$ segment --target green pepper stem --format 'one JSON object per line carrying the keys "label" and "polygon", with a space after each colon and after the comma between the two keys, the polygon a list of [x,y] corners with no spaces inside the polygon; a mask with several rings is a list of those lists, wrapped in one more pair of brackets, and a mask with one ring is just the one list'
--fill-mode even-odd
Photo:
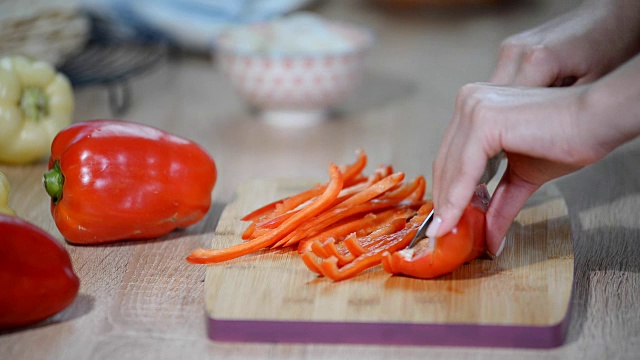
{"label": "green pepper stem", "polygon": [[58,161],[55,161],[53,167],[49,171],[44,174],[44,185],[47,192],[52,199],[53,203],[56,204],[62,199],[63,193],[64,177],[61,171],[60,166]]}
{"label": "green pepper stem", "polygon": [[46,93],[41,89],[37,87],[28,87],[23,90],[20,102],[20,106],[22,110],[26,117],[32,119],[37,122],[43,117],[48,115],[48,101]]}

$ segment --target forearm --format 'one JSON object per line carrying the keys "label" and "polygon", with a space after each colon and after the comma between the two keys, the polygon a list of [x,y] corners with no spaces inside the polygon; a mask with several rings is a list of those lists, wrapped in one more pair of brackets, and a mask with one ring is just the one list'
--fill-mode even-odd
{"label": "forearm", "polygon": [[613,68],[624,62],[635,55],[640,51],[640,1],[636,0],[586,0],[578,10],[592,14],[592,19],[596,19],[594,28],[591,35],[594,37],[594,46],[599,46],[591,50],[597,52],[602,52],[613,54],[612,61],[617,62],[609,65]]}
{"label": "forearm", "polygon": [[583,135],[593,144],[597,144],[596,158],[601,157],[626,142],[640,135],[640,54],[636,56],[615,70],[592,85],[585,94],[584,101],[585,106],[584,117],[578,126],[584,131]]}

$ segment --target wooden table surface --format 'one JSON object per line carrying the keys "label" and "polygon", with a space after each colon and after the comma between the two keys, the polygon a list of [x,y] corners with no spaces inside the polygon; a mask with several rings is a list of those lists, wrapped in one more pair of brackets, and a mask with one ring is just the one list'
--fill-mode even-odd
{"label": "wooden table surface", "polygon": [[[371,166],[388,162],[411,177],[422,173],[430,180],[431,166],[441,136],[451,116],[456,93],[464,83],[487,80],[493,69],[498,45],[505,36],[530,27],[574,7],[579,1],[512,1],[506,6],[446,11],[431,9],[399,14],[363,1],[320,1],[311,9],[332,18],[354,22],[374,28],[378,41],[367,60],[365,78],[358,94],[347,100],[336,117],[316,126],[298,129],[273,127],[261,122],[239,100],[208,57],[182,54],[170,58],[156,69],[131,81],[132,107],[123,119],[152,125],[199,142],[212,154],[218,166],[219,180],[213,193],[214,203],[206,218],[192,227],[152,240],[97,246],[66,246],[81,281],[80,295],[70,307],[44,323],[27,329],[0,334],[0,359],[235,359],[254,358],[277,359],[487,359],[491,358],[566,359],[640,358],[640,140],[627,144],[597,164],[555,181],[569,205],[576,263],[572,319],[566,344],[551,350],[472,348],[220,343],[211,341],[206,337],[203,289],[205,267],[190,265],[183,259],[196,247],[208,247],[222,208],[232,199],[239,184],[255,178],[326,178],[327,162],[348,163],[359,146],[368,152]],[[10,205],[23,217],[63,240],[49,214],[49,201],[41,179],[47,165],[43,162],[26,166],[0,166],[12,185]],[[75,121],[111,117],[104,87],[77,88]]]}

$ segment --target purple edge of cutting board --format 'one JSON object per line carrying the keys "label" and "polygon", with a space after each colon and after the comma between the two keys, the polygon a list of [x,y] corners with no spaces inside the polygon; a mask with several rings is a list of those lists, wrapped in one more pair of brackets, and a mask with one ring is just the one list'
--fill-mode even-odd
{"label": "purple edge of cutting board", "polygon": [[218,341],[244,342],[287,343],[314,343],[396,345],[424,345],[490,347],[535,348],[551,348],[560,346],[564,343],[570,320],[571,304],[570,300],[566,315],[558,324],[547,326],[530,326],[471,324],[433,324],[399,323],[345,322],[279,321],[267,320],[226,320],[207,317],[207,329],[209,338]]}

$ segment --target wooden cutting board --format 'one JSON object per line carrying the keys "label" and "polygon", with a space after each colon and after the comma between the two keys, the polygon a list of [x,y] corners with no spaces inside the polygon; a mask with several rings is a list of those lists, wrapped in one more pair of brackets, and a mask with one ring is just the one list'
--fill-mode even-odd
{"label": "wooden cutting board", "polygon": [[[208,334],[211,339],[225,341],[274,342],[347,343],[547,348],[562,345],[569,322],[574,262],[567,206],[555,187],[548,186],[539,190],[520,213],[509,233],[504,251],[497,260],[478,259],[451,274],[436,280],[421,280],[387,274],[379,266],[346,281],[336,282],[318,276],[307,269],[295,250],[267,250],[224,263],[208,266],[205,281],[205,297]],[[241,216],[262,205],[309,188],[315,181],[252,181],[239,188],[235,201],[228,205],[221,216],[211,246],[217,249],[238,243],[247,224],[238,220]]]}

